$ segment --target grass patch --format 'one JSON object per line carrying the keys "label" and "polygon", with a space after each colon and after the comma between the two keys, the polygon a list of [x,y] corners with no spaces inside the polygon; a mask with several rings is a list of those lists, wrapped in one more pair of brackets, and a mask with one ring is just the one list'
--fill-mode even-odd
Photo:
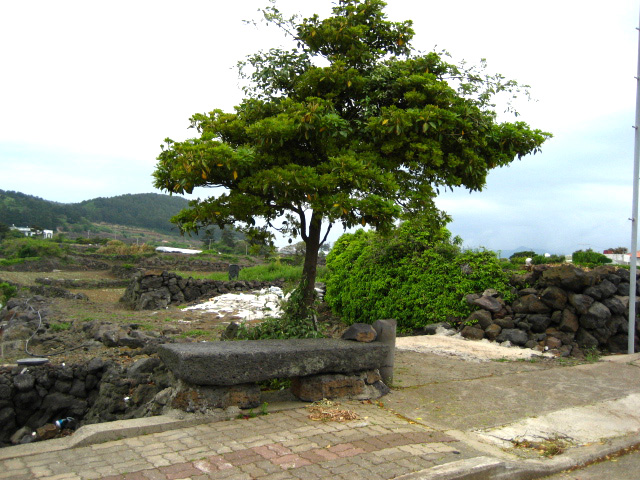
{"label": "grass patch", "polygon": [[179,336],[182,338],[193,338],[206,339],[204,338],[211,339],[217,339],[216,332],[200,329],[193,329],[181,333]]}
{"label": "grass patch", "polygon": [[56,332],[65,331],[70,329],[72,325],[72,322],[57,322],[59,323],[54,323],[50,325],[50,329],[52,332]]}
{"label": "grass patch", "polygon": [[[239,280],[252,281],[271,282],[284,279],[285,283],[298,283],[302,276],[302,266],[293,266],[273,262],[265,265],[259,265],[242,268],[239,274]],[[228,272],[199,272],[177,271],[175,273],[184,278],[204,279],[218,281],[229,281]],[[327,266],[318,266],[317,271],[317,281],[324,282],[328,274]]]}
{"label": "grass patch", "polygon": [[27,262],[38,261],[42,258],[38,257],[27,257],[25,258],[11,258],[13,259],[0,258],[0,266],[9,266],[23,263]]}

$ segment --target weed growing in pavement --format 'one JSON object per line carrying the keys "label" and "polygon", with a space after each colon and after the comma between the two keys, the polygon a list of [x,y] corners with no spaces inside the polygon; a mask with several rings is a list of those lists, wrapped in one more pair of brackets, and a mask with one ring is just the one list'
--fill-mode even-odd
{"label": "weed growing in pavement", "polygon": [[595,363],[599,361],[601,357],[601,353],[594,347],[590,347],[592,348],[585,349],[584,352],[585,360],[589,363]]}
{"label": "weed growing in pavement", "polygon": [[567,440],[558,436],[537,442],[528,440],[513,440],[514,447],[517,448],[530,449],[542,456],[549,458],[563,453],[570,444]]}

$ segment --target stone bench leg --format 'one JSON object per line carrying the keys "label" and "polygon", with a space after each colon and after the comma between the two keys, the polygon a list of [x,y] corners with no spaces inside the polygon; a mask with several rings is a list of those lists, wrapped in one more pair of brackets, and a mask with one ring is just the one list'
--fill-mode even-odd
{"label": "stone bench leg", "polygon": [[383,320],[378,320],[371,325],[376,330],[377,336],[375,341],[389,345],[390,349],[384,361],[384,364],[379,369],[380,374],[384,383],[389,386],[393,384],[393,375],[395,352],[396,335],[397,321],[394,319],[387,319]]}

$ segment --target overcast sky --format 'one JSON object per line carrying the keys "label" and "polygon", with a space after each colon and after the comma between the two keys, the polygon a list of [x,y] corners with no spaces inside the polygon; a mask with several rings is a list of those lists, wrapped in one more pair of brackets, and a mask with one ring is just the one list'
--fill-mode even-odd
{"label": "overcast sky", "polygon": [[[229,111],[243,98],[234,64],[252,52],[281,45],[283,36],[274,28],[245,26],[242,19],[258,18],[257,9],[267,1],[247,0],[228,2],[196,0],[168,1],[18,1],[0,0],[0,190],[15,190],[65,204],[128,193],[154,192],[151,175],[164,137],[182,141],[194,132],[186,129],[190,115],[219,108]],[[509,0],[460,0],[451,2],[388,0],[387,14],[391,20],[413,19],[416,35],[412,44],[417,50],[447,49],[454,59],[475,63],[486,57],[490,70],[530,85],[537,102],[519,102],[520,119],[554,135],[538,155],[527,157],[489,175],[487,187],[482,193],[453,192],[441,195],[437,204],[455,219],[449,229],[463,238],[466,246],[505,250],[524,246],[551,253],[570,253],[578,249],[630,246],[635,99],[638,52],[638,3],[632,0],[588,1],[561,0],[528,2]],[[301,1],[281,0],[277,3],[283,12],[327,15],[333,3],[329,0]]]}

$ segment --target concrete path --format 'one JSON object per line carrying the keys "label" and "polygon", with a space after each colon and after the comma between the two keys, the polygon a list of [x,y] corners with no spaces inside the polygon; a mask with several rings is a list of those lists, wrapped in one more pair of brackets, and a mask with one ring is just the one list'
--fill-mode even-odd
{"label": "concrete path", "polygon": [[[25,480],[29,479],[70,480],[106,478],[116,480],[165,480],[219,478],[246,479],[312,479],[316,478],[363,479],[506,479],[513,480],[538,478],[610,455],[640,441],[640,356],[614,356],[612,361],[573,366],[559,360],[505,361],[476,362],[449,355],[437,355],[427,352],[397,351],[393,392],[376,403],[344,402],[338,407],[357,414],[358,419],[347,421],[316,421],[309,417],[310,411],[303,403],[271,404],[268,415],[222,421],[194,417],[181,420],[159,418],[134,420],[136,428],[126,428],[127,421],[93,427],[91,436],[81,431],[65,439],[0,449],[0,479]],[[542,455],[550,452],[535,444],[546,441],[558,449],[548,458]]]}

